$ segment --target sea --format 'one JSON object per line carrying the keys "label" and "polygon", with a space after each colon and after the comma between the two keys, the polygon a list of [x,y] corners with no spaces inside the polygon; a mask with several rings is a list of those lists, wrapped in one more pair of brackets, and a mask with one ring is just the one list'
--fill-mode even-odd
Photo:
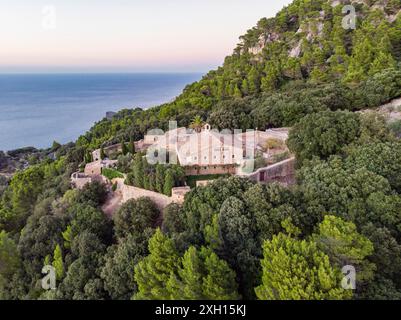
{"label": "sea", "polygon": [[189,84],[201,79],[202,73],[165,73],[161,74],[151,73],[134,74],[0,74],[0,150],[6,151],[29,146],[40,148],[49,148],[53,141],[64,143],[74,141],[92,127],[96,121],[100,121],[108,111],[118,111],[125,108],[134,108],[139,107],[145,109],[172,101]]}

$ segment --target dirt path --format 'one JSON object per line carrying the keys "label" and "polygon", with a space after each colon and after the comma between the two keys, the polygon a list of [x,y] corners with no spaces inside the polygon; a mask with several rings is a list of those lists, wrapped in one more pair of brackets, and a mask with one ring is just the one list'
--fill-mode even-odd
{"label": "dirt path", "polygon": [[112,218],[113,214],[121,207],[123,198],[120,192],[119,191],[115,191],[117,192],[110,193],[108,198],[104,205],[102,207],[103,212],[109,217]]}

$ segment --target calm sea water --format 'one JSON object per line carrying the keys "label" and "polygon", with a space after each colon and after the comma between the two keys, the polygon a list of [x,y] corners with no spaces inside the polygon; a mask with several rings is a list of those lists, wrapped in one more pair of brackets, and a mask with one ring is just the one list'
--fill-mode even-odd
{"label": "calm sea water", "polygon": [[64,143],[74,140],[90,128],[97,121],[101,120],[107,111],[116,111],[126,108],[132,108],[137,107],[146,108],[168,102],[181,93],[186,85],[200,79],[201,74],[49,74],[23,75],[19,74],[9,75],[2,74],[0,78],[0,150],[9,150],[21,147],[32,146],[39,148],[49,147],[54,140]]}

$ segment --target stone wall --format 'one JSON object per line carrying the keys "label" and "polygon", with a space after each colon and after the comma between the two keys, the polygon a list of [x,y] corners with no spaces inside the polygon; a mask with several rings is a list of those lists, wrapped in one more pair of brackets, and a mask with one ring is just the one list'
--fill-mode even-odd
{"label": "stone wall", "polygon": [[95,175],[89,176],[84,174],[84,173],[77,172],[72,174],[71,178],[71,182],[72,186],[78,189],[82,189],[83,188],[89,183],[91,183],[97,181],[106,184],[110,183],[109,182],[106,178],[100,175]]}
{"label": "stone wall", "polygon": [[71,182],[72,186],[78,189],[82,189],[85,185],[92,182],[92,178],[85,175],[85,174],[78,172],[74,173],[73,173],[71,177]]}
{"label": "stone wall", "polygon": [[101,149],[97,149],[92,152],[92,157],[94,162],[102,160],[101,159]]}
{"label": "stone wall", "polygon": [[173,199],[167,196],[151,191],[126,185],[123,179],[116,179],[112,181],[118,184],[117,190],[121,193],[122,197],[122,204],[132,199],[138,199],[144,197],[151,199],[156,205],[161,212],[165,207],[166,207],[173,202]]}
{"label": "stone wall", "polygon": [[227,166],[219,165],[210,165],[208,166],[197,166],[185,167],[185,174],[188,176],[194,176],[211,175],[236,174],[236,165],[225,165]]}
{"label": "stone wall", "polygon": [[113,168],[117,165],[118,161],[114,160],[99,160],[101,161],[96,161],[86,164],[84,171],[85,175],[90,176],[97,175],[101,175],[102,173],[102,169],[105,168]]}
{"label": "stone wall", "polygon": [[275,164],[264,168],[258,169],[256,172],[243,176],[259,183],[264,183],[279,182],[288,185],[295,183],[295,158],[291,158]]}
{"label": "stone wall", "polygon": [[[106,157],[110,157],[111,155],[121,153],[122,151],[122,147],[121,143],[117,144],[116,144],[109,146],[103,148],[104,153]],[[97,149],[92,152],[92,157],[94,162],[102,160],[101,157],[101,149]]]}
{"label": "stone wall", "polygon": [[101,175],[102,171],[102,168],[101,161],[96,161],[94,162],[93,162],[86,164],[84,171],[85,175],[89,176],[96,175]]}
{"label": "stone wall", "polygon": [[183,186],[185,187],[177,187],[172,189],[172,197],[171,195],[172,202],[180,204],[183,204],[185,199],[185,195],[192,190],[191,189],[191,188],[187,186]]}
{"label": "stone wall", "polygon": [[165,136],[163,135],[145,135],[144,140],[144,144],[148,145],[152,145],[156,143]]}
{"label": "stone wall", "polygon": [[276,129],[270,129],[266,131],[256,131],[256,144],[262,146],[270,139],[276,139],[285,142],[287,141],[289,133],[289,129],[287,128],[278,128]]}

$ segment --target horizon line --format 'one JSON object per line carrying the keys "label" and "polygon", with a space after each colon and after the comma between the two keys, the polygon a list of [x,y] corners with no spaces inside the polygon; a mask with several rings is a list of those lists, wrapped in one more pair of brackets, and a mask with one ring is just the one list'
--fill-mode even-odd
{"label": "horizon line", "polygon": [[206,71],[13,71],[1,72],[0,70],[0,75],[30,75],[53,74],[204,74],[210,71],[210,70]]}

